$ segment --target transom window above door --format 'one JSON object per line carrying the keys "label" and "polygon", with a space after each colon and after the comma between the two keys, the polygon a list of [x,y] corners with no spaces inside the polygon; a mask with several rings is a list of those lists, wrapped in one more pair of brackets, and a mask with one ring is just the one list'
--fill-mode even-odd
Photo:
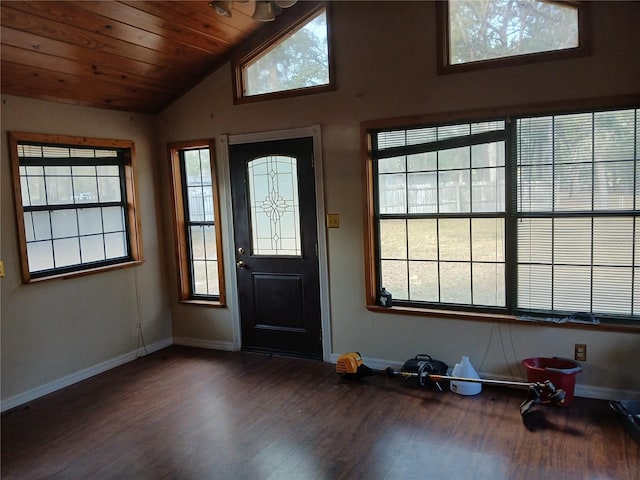
{"label": "transom window above door", "polygon": [[236,103],[241,103],[271,98],[277,98],[334,90],[329,29],[328,6],[313,7],[307,14],[274,36],[272,40],[258,46],[234,63],[233,70],[235,90],[234,99]]}

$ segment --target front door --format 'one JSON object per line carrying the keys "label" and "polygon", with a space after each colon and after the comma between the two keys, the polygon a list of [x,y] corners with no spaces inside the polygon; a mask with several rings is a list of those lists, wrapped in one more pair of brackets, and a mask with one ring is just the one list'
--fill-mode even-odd
{"label": "front door", "polygon": [[233,204],[235,251],[242,344],[244,350],[268,352],[322,358],[321,323],[315,182],[313,158],[313,137],[300,138],[231,145],[229,149],[232,198]]}

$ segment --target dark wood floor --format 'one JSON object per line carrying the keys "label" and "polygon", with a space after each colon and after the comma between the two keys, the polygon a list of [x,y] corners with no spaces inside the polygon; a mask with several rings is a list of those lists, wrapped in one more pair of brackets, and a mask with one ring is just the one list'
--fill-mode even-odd
{"label": "dark wood floor", "polygon": [[532,431],[523,426],[518,407],[527,393],[517,389],[484,387],[480,396],[468,397],[413,388],[399,381],[376,377],[360,382],[350,382],[336,376],[333,365],[312,361],[250,354],[171,347],[6,413],[2,416],[1,473],[3,479],[314,479],[566,479],[640,479],[640,447],[623,429],[605,401],[576,398],[571,407],[536,406],[537,421]]}

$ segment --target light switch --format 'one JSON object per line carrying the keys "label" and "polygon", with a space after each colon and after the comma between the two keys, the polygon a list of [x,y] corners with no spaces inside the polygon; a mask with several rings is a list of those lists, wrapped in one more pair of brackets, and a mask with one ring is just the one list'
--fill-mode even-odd
{"label": "light switch", "polygon": [[327,214],[327,224],[328,228],[338,228],[340,227],[340,223],[339,214]]}

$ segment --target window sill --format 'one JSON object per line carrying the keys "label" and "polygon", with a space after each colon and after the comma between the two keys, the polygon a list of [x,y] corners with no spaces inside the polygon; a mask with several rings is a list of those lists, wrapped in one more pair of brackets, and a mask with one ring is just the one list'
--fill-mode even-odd
{"label": "window sill", "polygon": [[114,270],[138,266],[143,264],[144,260],[135,260],[116,264],[92,268],[84,270],[65,273],[48,275],[48,276],[25,279],[24,284],[31,284],[51,280],[60,279],[64,280],[82,276],[89,275]]}
{"label": "window sill", "polygon": [[219,301],[209,300],[201,300],[188,299],[184,300],[180,300],[179,303],[181,304],[188,305],[201,306],[215,308],[225,308],[226,304]]}
{"label": "window sill", "polygon": [[367,310],[376,313],[416,316],[433,318],[487,322],[498,322],[512,324],[532,326],[542,326],[565,329],[593,330],[607,332],[619,332],[640,334],[640,325],[637,326],[619,323],[601,323],[596,325],[569,323],[553,323],[541,321],[540,322],[519,320],[513,315],[494,314],[432,309],[424,309],[400,306],[384,307],[377,305],[366,305]]}

